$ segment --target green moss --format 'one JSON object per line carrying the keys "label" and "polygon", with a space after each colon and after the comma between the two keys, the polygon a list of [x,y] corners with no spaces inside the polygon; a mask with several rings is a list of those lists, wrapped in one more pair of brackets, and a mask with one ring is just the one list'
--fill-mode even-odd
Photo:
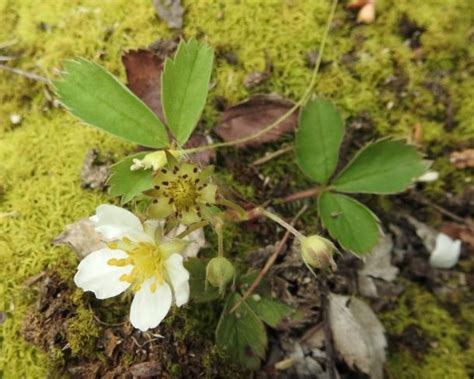
{"label": "green moss", "polygon": [[[373,25],[355,27],[348,14],[341,5],[334,22],[315,94],[334,99],[346,118],[366,112],[374,125],[373,134],[409,136],[414,123],[420,123],[424,131],[424,142],[444,175],[448,169],[443,148],[460,144],[474,133],[471,120],[474,87],[469,63],[474,56],[474,48],[467,43],[470,24],[469,2],[462,0],[401,0],[396,2],[379,0],[377,18]],[[60,110],[50,106],[43,85],[2,71],[0,79],[0,181],[2,189],[0,197],[0,309],[8,315],[0,330],[0,370],[4,377],[47,377],[50,365],[44,354],[22,341],[19,331],[24,315],[35,300],[34,293],[23,284],[28,277],[66,261],[72,264],[60,270],[66,278],[76,260],[69,249],[52,247],[50,242],[67,224],[92,213],[99,203],[114,201],[104,194],[81,189],[78,177],[86,150],[96,146],[120,159],[132,146],[83,125]],[[184,37],[200,36],[218,49],[233,51],[240,62],[234,66],[219,58],[213,76],[214,85],[205,114],[205,125],[212,127],[217,114],[211,103],[218,96],[223,96],[233,103],[257,91],[244,88],[241,82],[248,72],[265,69],[268,60],[273,66],[272,76],[257,90],[265,92],[278,92],[295,100],[302,94],[312,72],[306,65],[306,52],[315,49],[320,41],[329,5],[328,1],[274,0],[259,2],[247,0],[238,2],[186,1]],[[18,59],[8,64],[49,77],[56,75],[64,59],[83,56],[99,62],[123,79],[124,71],[119,58],[123,50],[145,46],[157,39],[170,36],[171,32],[157,18],[149,2],[77,0],[44,1],[40,6],[33,0],[0,0],[0,47],[10,40],[14,43],[0,51],[1,55],[16,55]],[[415,51],[408,47],[398,31],[402,13],[426,29],[421,38],[424,59],[417,61]],[[454,130],[446,132],[444,116],[447,108],[425,85],[427,81],[439,83],[445,89],[456,113]],[[239,255],[256,244],[253,234],[229,230],[230,249]],[[275,165],[270,164],[262,171],[279,181],[290,165],[284,158]],[[238,184],[242,179],[229,177],[227,182],[245,197],[253,198],[255,194],[251,186]],[[433,191],[459,190],[462,182],[456,174]],[[401,92],[389,84],[391,76],[401,74],[408,79]],[[12,113],[22,114],[23,122],[18,126],[12,126],[9,120]],[[438,361],[448,366],[449,353],[439,350]],[[354,63],[342,58],[355,57]]]}
{"label": "green moss", "polygon": [[66,337],[73,355],[89,356],[93,355],[97,340],[99,336],[99,330],[94,319],[93,314],[89,309],[83,308],[78,308],[77,312],[73,320],[68,323],[66,330]]}
{"label": "green moss", "polygon": [[[456,379],[469,377],[465,364],[467,362],[472,362],[474,358],[472,351],[465,351],[460,344],[460,338],[464,335],[464,330],[437,301],[431,294],[412,284],[409,284],[406,291],[399,300],[394,311],[384,314],[381,318],[388,334],[396,339],[400,337],[407,327],[415,327],[422,335],[418,338],[423,338],[422,344],[427,344],[427,350],[424,354],[415,346],[410,349],[403,347],[403,343],[391,348],[387,366],[391,377],[398,378],[443,378]],[[416,338],[412,335],[405,338]]]}

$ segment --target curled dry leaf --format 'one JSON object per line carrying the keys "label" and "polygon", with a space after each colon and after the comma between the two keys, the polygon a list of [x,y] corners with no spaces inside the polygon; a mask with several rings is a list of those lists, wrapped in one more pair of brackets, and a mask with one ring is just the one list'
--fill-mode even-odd
{"label": "curled dry leaf", "polygon": [[127,52],[122,56],[122,61],[125,67],[127,78],[127,84],[131,91],[143,101],[159,117],[162,122],[165,122],[161,104],[161,75],[164,59],[148,50],[141,49]]}
{"label": "curled dry leaf", "polygon": [[370,307],[361,300],[331,293],[329,297],[329,316],[335,347],[344,360],[351,368],[356,367],[364,373],[369,375],[373,379],[383,379],[383,367],[386,359],[385,350],[387,343],[384,332],[384,328]]}
{"label": "curled dry leaf", "polygon": [[153,5],[157,14],[162,20],[166,22],[169,27],[175,29],[179,29],[183,26],[183,21],[184,9],[181,4],[181,0],[153,0]]}
{"label": "curled dry leaf", "polygon": [[455,167],[459,169],[470,168],[474,167],[474,149],[465,149],[467,150],[453,152],[450,156],[450,161],[454,166]]}
{"label": "curled dry leaf", "polygon": [[81,260],[91,252],[105,247],[105,244],[101,240],[101,236],[96,232],[92,223],[88,218],[84,218],[74,223],[66,226],[65,230],[53,240],[53,245],[60,245],[64,244],[70,246],[75,252],[79,260]]}
{"label": "curled dry leaf", "polygon": [[[222,115],[215,130],[218,135],[225,141],[232,141],[252,135],[264,129],[286,113],[293,107],[294,103],[289,100],[276,95],[257,95],[225,110]],[[270,131],[256,138],[237,145],[240,148],[251,146],[256,146],[277,140],[283,134],[293,131],[296,127],[298,120],[297,112],[294,112],[276,127]]]}
{"label": "curled dry leaf", "polygon": [[380,279],[389,282],[393,281],[396,277],[398,273],[399,269],[391,264],[391,253],[393,249],[393,242],[390,235],[383,235],[376,246],[365,258],[364,267],[358,271],[358,285],[360,293],[364,296],[374,298],[378,297],[378,292],[375,279]]}

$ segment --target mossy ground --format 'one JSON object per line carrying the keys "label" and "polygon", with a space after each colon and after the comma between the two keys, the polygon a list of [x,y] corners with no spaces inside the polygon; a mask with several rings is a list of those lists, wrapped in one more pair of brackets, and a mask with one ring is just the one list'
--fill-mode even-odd
{"label": "mossy ground", "polygon": [[[472,74],[472,26],[473,16],[470,2],[463,0],[380,0],[377,4],[377,21],[370,26],[356,26],[351,15],[340,7],[334,22],[315,93],[333,99],[346,118],[368,117],[373,128],[368,132],[373,136],[387,135],[410,136],[414,125],[420,124],[423,132],[420,142],[441,173],[442,185],[430,186],[430,196],[434,197],[448,190],[456,193],[462,190],[466,177],[463,172],[453,172],[447,161],[446,154],[474,135],[472,120],[474,81]],[[81,189],[79,177],[82,161],[87,150],[95,146],[119,159],[133,147],[85,126],[60,110],[49,106],[43,85],[0,70],[0,279],[0,310],[6,312],[7,319],[1,326],[0,369],[4,377],[45,377],[50,365],[42,352],[21,340],[20,329],[23,318],[35,299],[34,292],[24,284],[26,279],[65,260],[74,263],[74,258],[68,249],[52,247],[51,241],[67,224],[92,213],[98,204],[112,201],[106,194]],[[218,57],[213,79],[215,83],[205,114],[206,125],[211,128],[217,114],[212,105],[215,96],[224,96],[231,104],[255,92],[276,92],[295,99],[302,94],[311,74],[306,61],[306,52],[318,48],[329,6],[328,1],[278,0],[229,2],[231,1],[185,1],[184,37],[204,37],[219,51],[232,51],[238,58],[238,65],[232,65]],[[32,0],[0,0],[0,46],[10,44],[0,55],[20,55],[13,65],[49,77],[55,77],[64,59],[82,56],[98,61],[123,79],[124,75],[120,57],[124,50],[142,47],[171,34],[164,24],[157,19],[149,2],[74,0],[47,1],[40,4]],[[440,346],[447,346],[426,357],[426,363],[437,377],[463,377],[468,356],[455,343],[461,328],[431,300],[430,307],[437,322],[426,331],[441,339]],[[427,377],[409,355],[395,352],[388,366],[395,373],[404,368],[405,377]],[[274,66],[271,78],[259,87],[247,91],[241,83],[248,72],[265,70],[268,61]],[[266,167],[267,172],[277,183],[291,160],[281,159]],[[404,17],[422,31],[418,49],[405,41],[416,38],[403,28]],[[14,113],[22,114],[22,125],[12,126],[8,118]],[[414,291],[408,293],[417,298],[429,295]],[[441,338],[440,331],[448,325],[450,332]],[[90,320],[85,313],[78,313],[78,319]]]}

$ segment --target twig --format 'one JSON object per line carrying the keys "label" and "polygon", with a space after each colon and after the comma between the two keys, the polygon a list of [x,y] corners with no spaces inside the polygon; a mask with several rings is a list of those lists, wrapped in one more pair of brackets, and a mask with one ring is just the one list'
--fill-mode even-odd
{"label": "twig", "polygon": [[262,157],[254,161],[251,165],[256,166],[263,164],[275,158],[293,150],[293,146],[289,145],[273,152],[269,153]]}
{"label": "twig", "polygon": [[325,341],[325,345],[327,360],[327,367],[329,374],[330,379],[336,379],[337,377],[335,363],[335,352],[329,313],[329,291],[327,285],[327,279],[326,274],[322,271],[320,275],[320,285],[322,298],[321,299],[323,315],[324,337]]}
{"label": "twig", "polygon": [[[280,240],[271,256],[268,258],[263,268],[250,286],[238,302],[233,306],[229,313],[233,313],[237,309],[239,308],[243,301],[244,301],[250,296],[260,283],[263,278],[268,272],[273,265],[276,259],[283,249],[291,233],[291,232],[287,230],[284,235],[282,239]],[[296,222],[307,209],[307,204],[300,209],[300,210],[289,224],[293,226]]]}
{"label": "twig", "polygon": [[26,78],[46,83],[47,84],[52,84],[51,80],[45,77],[26,71],[17,68],[13,68],[3,64],[0,64],[0,69],[1,69],[26,77]]}
{"label": "twig", "polygon": [[320,188],[312,188],[308,190],[306,190],[292,194],[286,197],[281,200],[282,203],[287,203],[296,201],[308,198],[315,196],[319,194],[321,190]]}
{"label": "twig", "polygon": [[432,202],[429,200],[416,193],[414,193],[413,199],[427,206],[429,206],[433,208],[442,214],[443,214],[451,218],[456,221],[464,224],[465,220],[461,217],[451,212],[437,204]]}

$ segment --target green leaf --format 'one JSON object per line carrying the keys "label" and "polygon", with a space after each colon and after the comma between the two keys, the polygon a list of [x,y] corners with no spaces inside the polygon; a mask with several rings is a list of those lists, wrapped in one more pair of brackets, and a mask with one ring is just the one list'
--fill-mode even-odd
{"label": "green leaf", "polygon": [[152,170],[141,170],[132,171],[130,168],[133,162],[133,159],[141,159],[148,153],[140,153],[130,156],[115,164],[111,168],[111,176],[109,179],[110,188],[109,193],[114,196],[122,196],[122,205],[128,202],[136,196],[149,189],[153,188],[153,181],[152,183],[153,174]]}
{"label": "green leaf", "polygon": [[246,301],[250,307],[261,320],[271,327],[276,328],[280,324],[282,320],[293,312],[293,309],[285,304],[270,298],[258,295],[254,295],[249,297]]}
{"label": "green leaf", "polygon": [[85,59],[72,60],[64,63],[65,71],[60,79],[54,82],[59,99],[64,106],[68,108],[71,113],[87,123],[117,136],[144,146],[159,148],[167,147],[169,143],[166,130],[163,124],[145,104],[103,67]]}
{"label": "green leaf", "polygon": [[344,124],[337,110],[328,100],[318,99],[313,101],[308,102],[301,112],[300,119],[300,124],[296,133],[295,149],[298,164],[305,175],[319,183],[326,183],[335,170],[338,160],[339,150],[344,134]]}
{"label": "green leaf", "polygon": [[338,191],[352,193],[364,193],[387,194],[395,193],[403,191],[418,177],[422,175],[429,167],[429,162],[423,160],[421,155],[414,146],[408,144],[403,140],[397,140],[383,139],[368,145],[361,149],[332,183],[332,188]]}
{"label": "green leaf", "polygon": [[376,244],[379,238],[380,232],[377,218],[368,208],[354,199],[345,195],[327,192],[323,192],[320,196],[318,201],[319,213],[325,227],[333,238],[337,240],[342,247],[357,254],[361,254],[368,253]]}
{"label": "green leaf", "polygon": [[162,74],[162,100],[163,110],[170,128],[176,138],[178,144],[183,145],[187,141],[198,122],[206,101],[213,62],[213,50],[205,44],[197,42],[194,38],[187,42],[182,41],[179,45],[176,53],[174,59],[167,59]]}
{"label": "green leaf", "polygon": [[218,299],[220,297],[218,289],[210,285],[206,286],[205,284],[206,280],[206,269],[207,263],[200,259],[196,258],[191,258],[184,262],[184,265],[190,274],[190,279],[189,281],[191,293],[190,294],[190,298],[196,302],[199,303],[207,302]]}
{"label": "green leaf", "polygon": [[232,359],[237,362],[250,369],[257,369],[260,365],[260,360],[264,358],[265,352],[267,345],[267,337],[264,325],[260,319],[249,306],[246,302],[243,302],[233,314],[228,311],[241,299],[241,295],[235,292],[229,295],[229,296],[217,327],[216,334],[216,341],[219,346],[226,350]]}

